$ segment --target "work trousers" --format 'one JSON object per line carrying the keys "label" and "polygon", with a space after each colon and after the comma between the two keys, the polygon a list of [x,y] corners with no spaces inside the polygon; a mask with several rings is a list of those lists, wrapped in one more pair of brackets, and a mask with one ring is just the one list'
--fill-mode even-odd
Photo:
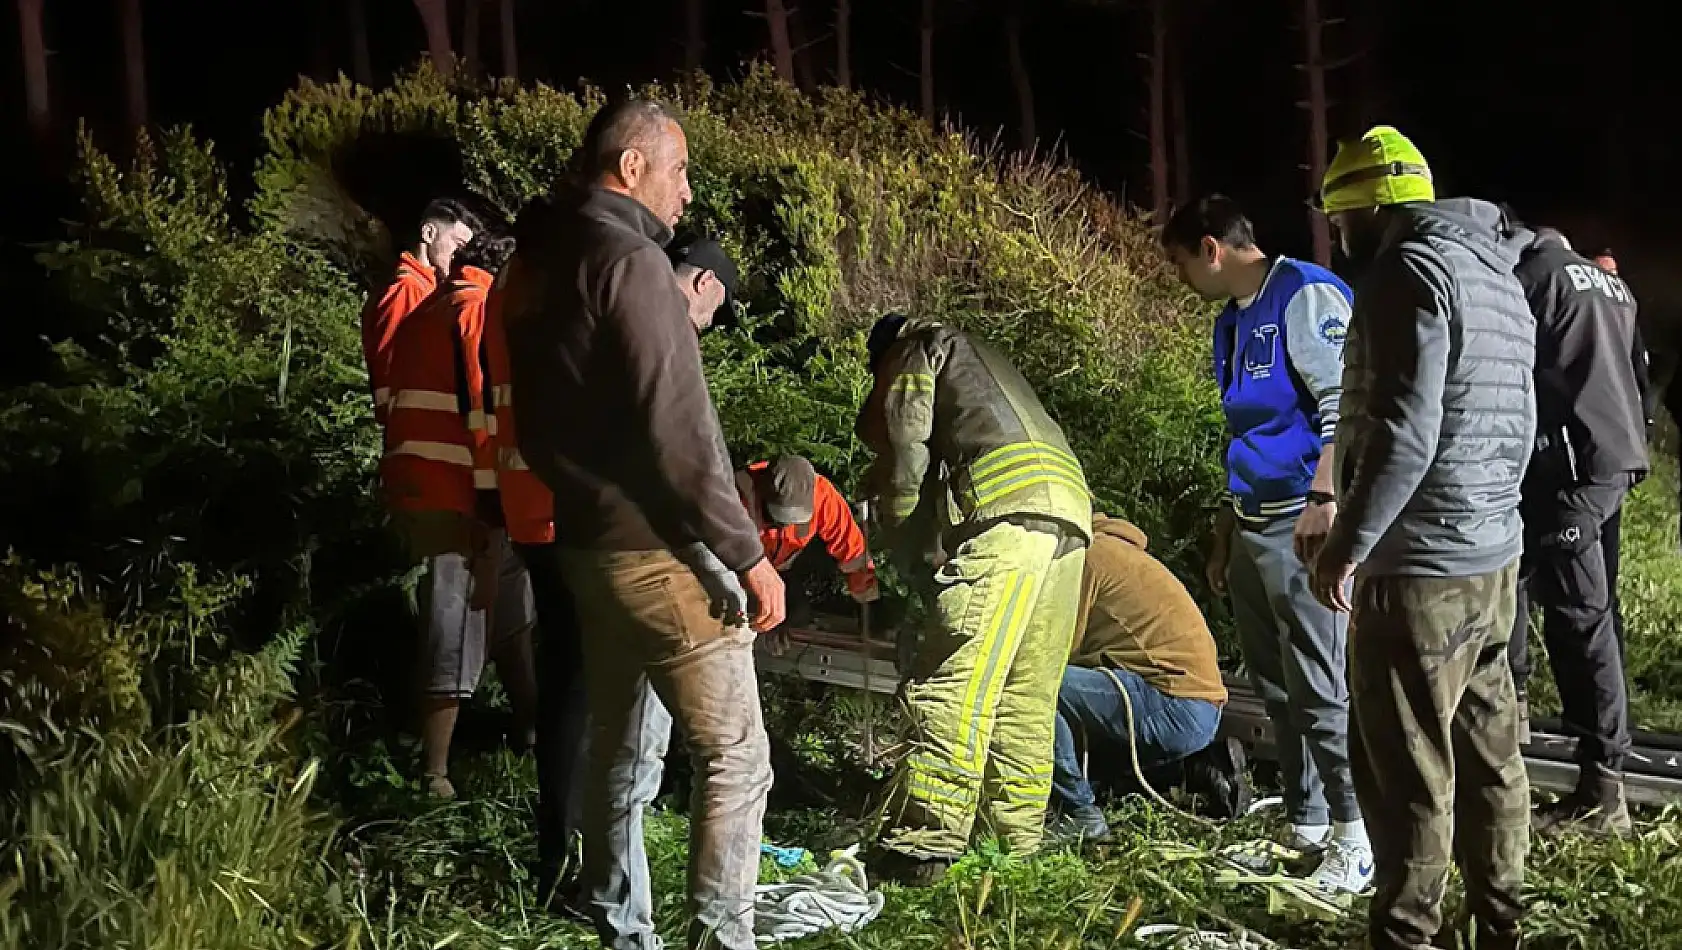
{"label": "work trousers", "polygon": [[711,615],[709,597],[695,575],[667,551],[581,551],[562,548],[559,553],[564,579],[578,602],[589,711],[588,776],[585,783],[583,880],[589,911],[604,947],[610,950],[654,950],[658,945],[643,834],[643,812],[657,795],[674,715],[687,740],[696,776],[690,809],[688,900],[693,917],[688,936],[691,948],[712,940],[728,950],[746,950],[754,946],[753,911],[764,812],[772,776],[752,651],[755,635],[746,627],[728,627]]}
{"label": "work trousers", "polygon": [[1350,666],[1354,719],[1350,743],[1357,789],[1373,847],[1376,891],[1369,909],[1371,950],[1427,950],[1439,929],[1451,860],[1458,864],[1465,885],[1467,909],[1482,938],[1509,938],[1518,931],[1530,812],[1528,781],[1519,746],[1516,695],[1506,657],[1506,642],[1513,625],[1518,570],[1516,562],[1492,573],[1464,578],[1357,576],[1350,630]]}
{"label": "work trousers", "polygon": [[888,812],[892,829],[882,843],[887,847],[919,858],[953,858],[967,850],[978,814],[984,816],[1013,852],[1030,853],[1039,848],[1051,783],[1056,698],[1072,639],[1085,551],[1073,533],[1034,529],[1010,522],[996,522],[960,543],[936,574],[938,629],[924,638],[914,674],[904,692],[913,734],[911,751],[898,770]]}
{"label": "work trousers", "polygon": [[[1601,534],[1601,546],[1611,598],[1614,629],[1621,651],[1627,652],[1618,588],[1621,565],[1621,507],[1604,524]],[[1528,633],[1530,625],[1530,599],[1525,585],[1521,566],[1520,598],[1514,636],[1509,641],[1509,655],[1516,685],[1522,690],[1528,682],[1533,669]]]}
{"label": "work trousers", "polygon": [[1566,734],[1577,739],[1576,758],[1580,764],[1599,764],[1613,771],[1620,770],[1631,745],[1621,629],[1616,592],[1620,512],[1629,484],[1627,477],[1612,482],[1590,483],[1563,490],[1527,487],[1522,506],[1526,539],[1517,612],[1509,652],[1515,683],[1526,683],[1532,668],[1527,645],[1531,602],[1542,608],[1541,632],[1562,704],[1562,719]]}
{"label": "work trousers", "polygon": [[537,822],[540,881],[546,886],[553,885],[571,856],[571,845],[582,826],[583,786],[586,773],[585,743],[588,714],[583,665],[581,634],[574,600],[561,572],[556,544],[518,544],[514,545],[530,576],[537,617],[536,655],[537,683],[536,761],[539,793]]}
{"label": "work trousers", "polygon": [[1130,669],[1093,669],[1071,666],[1066,669],[1058,695],[1055,731],[1053,793],[1059,805],[1070,810],[1095,805],[1095,796],[1081,764],[1076,733],[1084,735],[1089,756],[1093,747],[1112,750],[1131,764],[1130,747],[1136,748],[1140,767],[1146,770],[1176,762],[1205,749],[1216,736],[1222,709],[1208,700],[1168,696]]}
{"label": "work trousers", "polygon": [[1352,821],[1360,817],[1348,755],[1349,699],[1346,672],[1347,619],[1317,602],[1309,588],[1308,569],[1296,555],[1293,544],[1295,521],[1285,517],[1256,528],[1235,529],[1227,580],[1239,642],[1250,678],[1274,726],[1279,767],[1288,820],[1303,825],[1325,825],[1329,820]]}

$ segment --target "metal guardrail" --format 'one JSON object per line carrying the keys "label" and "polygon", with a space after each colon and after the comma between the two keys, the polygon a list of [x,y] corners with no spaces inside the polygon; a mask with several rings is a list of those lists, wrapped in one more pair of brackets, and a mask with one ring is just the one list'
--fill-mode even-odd
{"label": "metal guardrail", "polygon": [[[779,658],[762,649],[758,655],[759,668],[765,672],[797,676],[809,681],[888,694],[896,692],[899,683],[894,644],[876,639],[861,641],[856,624],[846,618],[819,615],[808,627],[790,631],[790,649]],[[1632,804],[1659,805],[1682,801],[1682,745],[1672,737],[1639,734],[1625,766],[1627,795]],[[1563,794],[1576,786],[1578,768],[1572,760],[1577,740],[1543,728],[1558,728],[1557,724],[1537,720],[1532,727],[1532,739],[1524,751],[1531,782],[1535,787]],[[1256,758],[1269,759],[1273,754],[1274,732],[1262,702],[1247,682],[1229,675],[1225,677],[1230,699],[1222,714],[1221,735],[1239,738]]]}

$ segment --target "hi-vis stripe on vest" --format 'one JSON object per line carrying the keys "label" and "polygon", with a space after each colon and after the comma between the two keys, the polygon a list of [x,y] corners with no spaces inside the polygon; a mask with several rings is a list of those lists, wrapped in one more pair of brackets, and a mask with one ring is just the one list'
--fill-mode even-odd
{"label": "hi-vis stripe on vest", "polygon": [[476,510],[476,492],[498,488],[494,444],[496,421],[485,408],[485,378],[480,364],[485,294],[490,275],[475,268],[464,268],[462,276],[432,297],[401,323],[392,341],[384,456],[380,469],[389,504],[407,510],[450,510],[469,515]]}
{"label": "hi-vis stripe on vest", "polygon": [[1088,490],[1080,464],[1071,453],[1048,443],[1028,442],[1008,445],[991,451],[979,457],[967,470],[967,485],[959,499],[974,509],[995,505],[1013,493],[1040,486],[1060,486],[1084,495]]}
{"label": "hi-vis stripe on vest", "polygon": [[[502,316],[502,294],[494,289],[487,304],[484,343],[490,380],[492,436],[502,512],[510,540],[522,544],[544,544],[555,541],[552,494],[530,468],[519,449],[517,429],[514,414],[515,396]],[[520,266],[517,258],[509,268]]]}

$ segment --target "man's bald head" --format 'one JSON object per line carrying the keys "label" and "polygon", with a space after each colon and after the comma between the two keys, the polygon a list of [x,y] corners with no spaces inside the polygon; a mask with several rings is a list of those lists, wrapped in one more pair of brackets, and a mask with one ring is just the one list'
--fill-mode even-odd
{"label": "man's bald head", "polygon": [[669,226],[676,225],[691,197],[687,176],[688,156],[686,135],[674,113],[659,102],[631,99],[605,105],[592,120],[580,149],[585,175],[592,184],[635,198]]}

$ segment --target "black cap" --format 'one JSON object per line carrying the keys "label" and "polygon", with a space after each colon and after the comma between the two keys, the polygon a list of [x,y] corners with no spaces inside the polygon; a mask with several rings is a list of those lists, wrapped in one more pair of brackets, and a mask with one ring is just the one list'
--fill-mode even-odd
{"label": "black cap", "polygon": [[879,319],[873,326],[869,333],[866,344],[869,368],[874,373],[889,347],[897,340],[907,320],[904,314],[890,313]]}
{"label": "black cap", "polygon": [[701,270],[712,272],[724,287],[726,295],[725,302],[726,307],[735,300],[739,277],[736,265],[717,242],[710,239],[695,237],[679,237],[667,246],[667,254],[674,268],[686,264]]}

